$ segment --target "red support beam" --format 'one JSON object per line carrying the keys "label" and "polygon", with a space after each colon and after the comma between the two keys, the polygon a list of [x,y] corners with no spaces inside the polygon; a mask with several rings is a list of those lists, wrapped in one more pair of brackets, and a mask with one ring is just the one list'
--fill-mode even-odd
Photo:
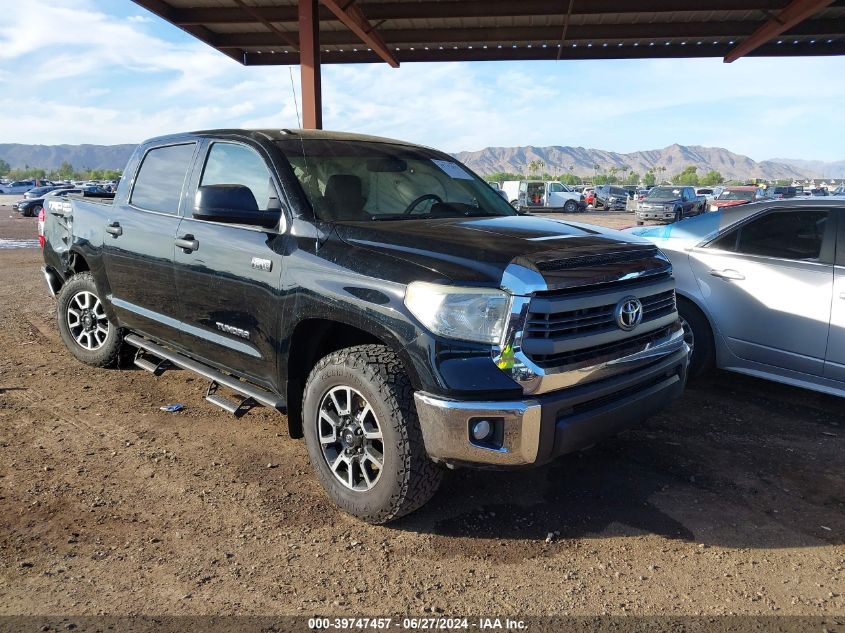
{"label": "red support beam", "polygon": [[356,35],[384,61],[394,68],[399,68],[399,63],[393,54],[363,13],[359,6],[355,4],[355,0],[345,0],[343,7],[337,0],[322,0],[323,4],[346,26]]}
{"label": "red support beam", "polygon": [[301,83],[303,114],[303,127],[307,129],[322,129],[322,110],[319,25],[318,0],[299,0],[299,32]]}
{"label": "red support beam", "polygon": [[746,55],[825,8],[832,4],[835,0],[794,0],[747,38],[730,51],[724,58],[724,63],[730,63]]}

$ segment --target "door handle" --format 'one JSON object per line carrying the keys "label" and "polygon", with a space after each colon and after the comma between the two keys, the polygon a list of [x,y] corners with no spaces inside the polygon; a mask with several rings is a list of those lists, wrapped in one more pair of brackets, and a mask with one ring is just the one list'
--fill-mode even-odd
{"label": "door handle", "polygon": [[839,295],[840,300],[841,299],[845,299],[845,292],[841,292]]}
{"label": "door handle", "polygon": [[175,245],[180,248],[182,248],[185,253],[190,253],[199,249],[199,242],[195,239],[193,235],[189,234],[175,240]]}
{"label": "door handle", "polygon": [[723,270],[710,270],[709,274],[715,277],[727,280],[744,280],[745,276],[739,272],[735,270],[731,269],[727,269]]}
{"label": "door handle", "polygon": [[116,222],[110,222],[106,227],[106,232],[110,234],[115,238],[119,237],[124,233],[119,223],[115,221]]}

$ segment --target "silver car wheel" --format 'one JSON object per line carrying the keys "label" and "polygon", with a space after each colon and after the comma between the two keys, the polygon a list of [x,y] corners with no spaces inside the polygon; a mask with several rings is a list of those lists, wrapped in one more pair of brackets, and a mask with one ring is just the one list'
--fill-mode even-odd
{"label": "silver car wheel", "polygon": [[93,351],[102,347],[106,341],[111,327],[101,302],[97,296],[88,291],[80,291],[71,298],[68,305],[66,317],[69,330],[71,335],[79,346],[88,351]]}
{"label": "silver car wheel", "polygon": [[384,457],[384,444],[379,422],[370,404],[360,392],[348,386],[339,386],[331,389],[323,395],[318,411],[317,432],[323,456],[334,477],[347,488],[359,492],[371,490],[377,483],[383,471]]}
{"label": "silver car wheel", "polygon": [[695,339],[693,330],[690,325],[683,317],[679,317],[682,325],[683,331],[683,337],[685,342],[688,346],[690,351],[689,353],[691,358],[694,349]]}

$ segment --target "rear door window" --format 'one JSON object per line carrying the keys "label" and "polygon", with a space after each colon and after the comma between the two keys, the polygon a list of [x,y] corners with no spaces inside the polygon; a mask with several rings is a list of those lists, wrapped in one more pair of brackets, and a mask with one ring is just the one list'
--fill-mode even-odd
{"label": "rear door window", "polygon": [[192,161],[195,143],[179,144],[150,149],[146,154],[136,177],[130,201],[132,205],[145,210],[171,214],[178,214],[184,182]]}

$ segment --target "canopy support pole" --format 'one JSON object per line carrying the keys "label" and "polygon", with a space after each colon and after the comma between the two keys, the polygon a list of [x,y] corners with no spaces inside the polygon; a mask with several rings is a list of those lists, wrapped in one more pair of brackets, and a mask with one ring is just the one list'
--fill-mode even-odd
{"label": "canopy support pole", "polygon": [[300,60],[303,119],[302,125],[306,129],[322,129],[322,108],[319,23],[318,0],[299,0],[299,17],[298,24],[299,28]]}

